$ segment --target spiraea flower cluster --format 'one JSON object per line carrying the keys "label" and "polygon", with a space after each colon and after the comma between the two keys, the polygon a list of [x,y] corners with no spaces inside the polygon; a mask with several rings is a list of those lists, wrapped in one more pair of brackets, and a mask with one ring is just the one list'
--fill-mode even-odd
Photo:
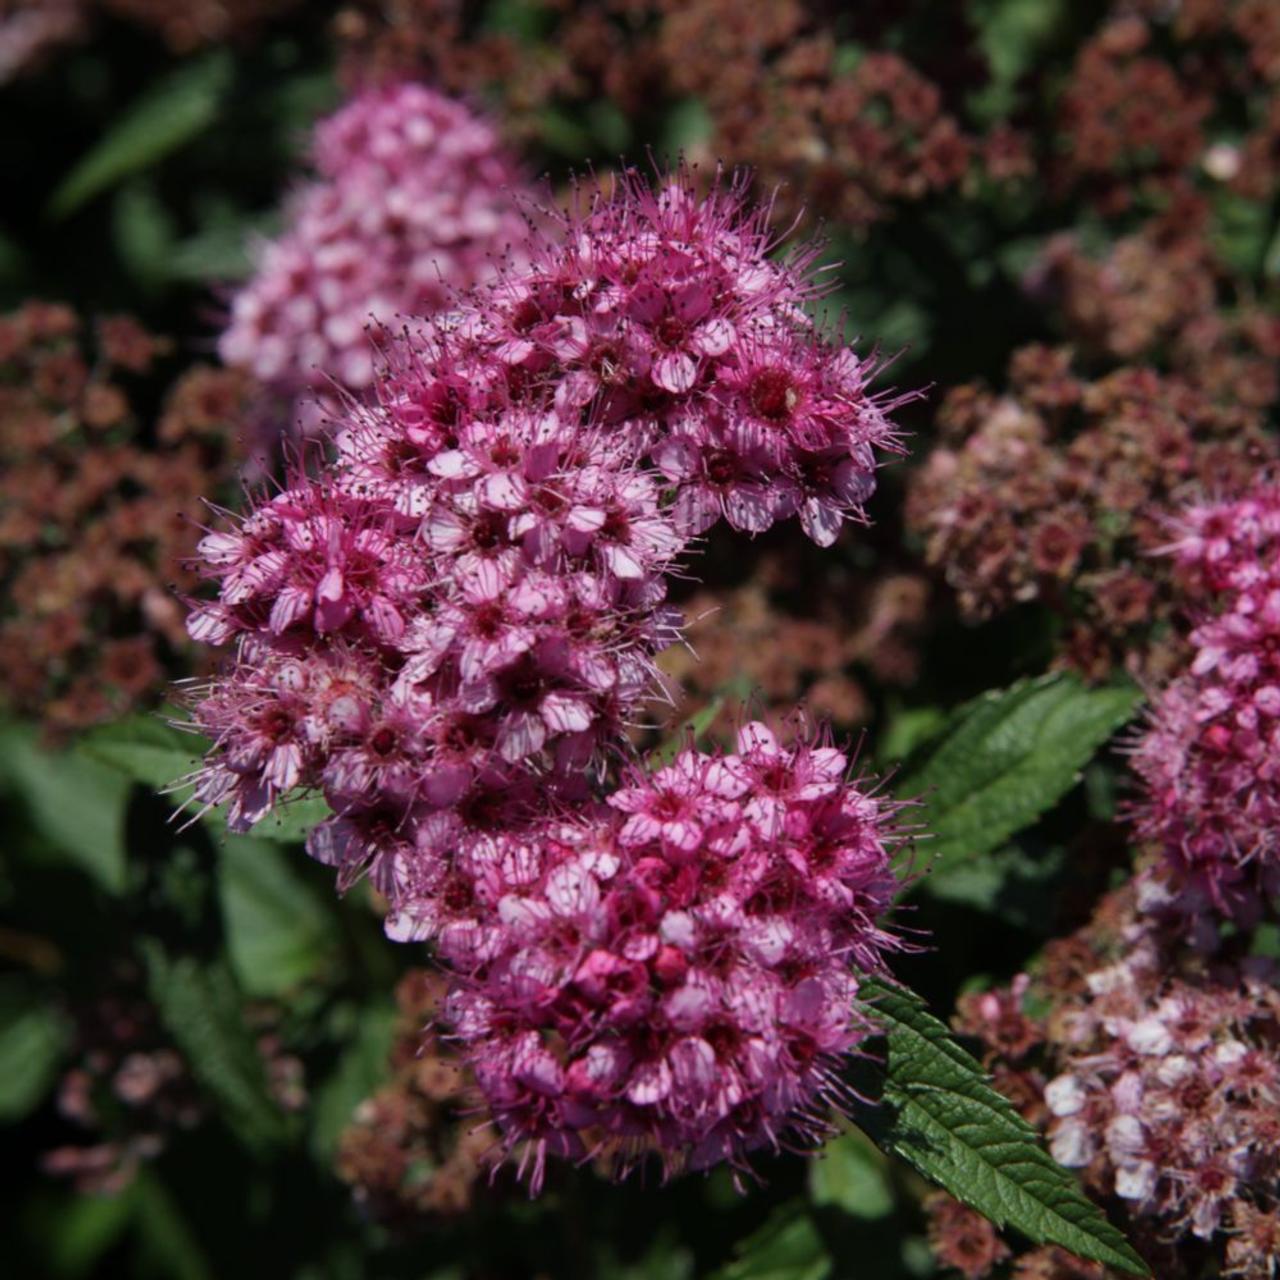
{"label": "spiraea flower cluster", "polygon": [[[1131,1236],[1158,1276],[1175,1280],[1208,1274],[1263,1280],[1280,1264],[1280,1208],[1274,1191],[1280,1167],[1280,1132],[1275,1119],[1280,1093],[1280,986],[1274,961],[1248,953],[1250,938],[1240,934],[1230,948],[1210,958],[1145,910],[1146,891],[1138,879],[1103,899],[1087,927],[1049,944],[1036,971],[1004,989],[962,999],[959,1028],[982,1039],[995,1083],[1031,1121],[1046,1131],[1054,1158],[1081,1173],[1087,1188],[1126,1214]],[[1028,1254],[1016,1275],[1077,1274],[1031,1269]]]}
{"label": "spiraea flower cluster", "polygon": [[1167,976],[1162,955],[1141,943],[1114,964],[1087,975],[1087,993],[1071,1020],[1072,1051],[1065,1069],[1046,1084],[1045,1100],[1053,1119],[1049,1128],[1051,1152],[1065,1166],[1083,1168],[1097,1161],[1105,1163],[1114,1192],[1141,1216],[1160,1218],[1196,1239],[1208,1240],[1233,1226],[1234,1205],[1273,1183],[1277,1170],[1275,1107],[1280,1098],[1280,1066],[1272,1045],[1278,1010],[1275,984],[1248,968],[1194,983]]}
{"label": "spiraea flower cluster", "polygon": [[362,1211],[379,1221],[398,1226],[413,1222],[434,1224],[466,1213],[484,1192],[492,1139],[474,1120],[475,1085],[438,1025],[433,1025],[448,985],[442,975],[423,969],[411,969],[396,986],[397,1034],[389,1055],[390,1080],[357,1106],[339,1141],[335,1167],[340,1177],[349,1184]]}
{"label": "spiraea flower cluster", "polygon": [[516,200],[526,189],[514,161],[505,153],[493,127],[456,102],[422,85],[409,83],[363,92],[315,128],[311,158],[318,177],[294,195],[284,236],[262,248],[256,274],[233,300],[230,320],[219,344],[225,362],[249,370],[261,382],[292,401],[312,426],[316,426],[315,400],[339,388],[365,392],[374,380],[374,347],[367,332],[370,324],[395,325],[404,317],[432,315],[462,290],[492,275],[507,257],[520,254],[528,228]]}
{"label": "spiraea flower cluster", "polygon": [[475,896],[493,899],[488,935],[476,920],[440,945],[462,975],[451,998],[451,1012],[508,1146],[521,1144],[536,1187],[546,1154],[606,1158],[621,1173],[655,1150],[669,1171],[704,1168],[764,1146],[810,1141],[827,1133],[825,1104],[840,1102],[839,1062],[871,1031],[853,1012],[859,973],[878,970],[898,941],[878,925],[898,887],[887,847],[894,806],[846,778],[849,760],[835,748],[803,742],[785,748],[759,723],[744,727],[733,755],[709,755],[687,748],[665,767],[626,778],[597,820],[549,825],[535,842],[493,848],[473,873]]}
{"label": "spiraea flower cluster", "polygon": [[[358,82],[426,71],[457,92],[495,94],[512,128],[533,140],[551,141],[549,122],[563,116],[580,120],[603,97],[632,118],[696,99],[704,110],[710,137],[691,144],[711,155],[755,169],[766,184],[782,189],[777,212],[789,218],[801,207],[862,229],[894,216],[902,207],[986,182],[1003,186],[1031,175],[1029,138],[1002,122],[978,134],[958,109],[966,94],[989,78],[974,26],[963,6],[875,5],[837,13],[815,0],[793,0],[750,8],[729,0],[566,0],[543,12],[547,35],[536,45],[517,39],[496,20],[499,6],[447,0],[401,0],[395,5],[352,0],[335,25],[347,51],[346,74]],[[904,27],[915,34],[910,59],[902,52]]]}
{"label": "spiraea flower cluster", "polygon": [[891,807],[845,778],[847,758],[827,746],[782,747],[759,725],[730,758],[687,753],[651,778],[635,771],[605,802],[602,788],[653,688],[654,656],[680,633],[665,583],[691,538],[719,520],[752,534],[793,515],[816,543],[826,546],[872,490],[878,450],[895,443],[883,408],[865,389],[872,367],[815,332],[800,306],[813,291],[805,257],[774,261],[766,213],[748,210],[739,184],[698,197],[684,173],[653,190],[630,176],[608,197],[564,216],[561,240],[544,239],[528,271],[504,275],[398,341],[372,399],[346,401],[327,468],[295,479],[233,526],[208,533],[199,554],[217,597],[194,605],[188,625],[197,639],[235,646],[229,665],[196,702],[195,721],[215,745],[195,784],[199,804],[227,803],[231,826],[245,830],[302,788],[322,791],[333,815],[310,832],[307,849],[348,884],[365,870],[388,899],[391,937],[430,942],[453,978],[448,1013],[509,1147],[521,1147],[535,1187],[548,1154],[583,1156],[606,1147],[621,1172],[655,1149],[670,1168],[708,1164],[818,1129],[817,1110],[836,1090],[833,1063],[865,1034],[851,1011],[857,972],[877,969],[893,939],[876,923],[892,898]]}
{"label": "spiraea flower cluster", "polygon": [[1190,635],[1195,654],[1186,674],[1169,684],[1154,705],[1150,730],[1138,745],[1132,761],[1144,787],[1134,809],[1138,834],[1158,847],[1173,896],[1171,904],[1187,915],[1215,914],[1251,923],[1280,885],[1280,485],[1270,480],[1237,499],[1200,504],[1185,511],[1171,550],[1198,624]]}

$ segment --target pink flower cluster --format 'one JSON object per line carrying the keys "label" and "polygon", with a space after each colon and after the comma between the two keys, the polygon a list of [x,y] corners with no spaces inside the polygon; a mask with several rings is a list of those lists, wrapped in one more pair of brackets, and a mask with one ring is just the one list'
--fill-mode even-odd
{"label": "pink flower cluster", "polygon": [[372,320],[389,326],[401,316],[430,316],[451,301],[457,292],[493,275],[505,254],[521,255],[529,230],[516,204],[524,185],[513,161],[504,153],[493,127],[458,103],[422,85],[410,83],[363,92],[316,127],[311,156],[319,178],[298,191],[288,211],[288,229],[280,239],[263,246],[255,277],[236,295],[219,350],[225,362],[244,369],[315,417],[313,400],[335,385],[361,392],[374,383],[374,349],[367,330]]}
{"label": "pink flower cluster", "polygon": [[392,923],[400,936],[435,938],[438,953],[458,974],[447,1008],[508,1148],[520,1147],[537,1187],[546,1155],[609,1159],[619,1174],[656,1151],[668,1171],[704,1168],[763,1146],[779,1148],[789,1130],[810,1141],[827,1133],[826,1105],[840,1100],[839,1061],[870,1032],[854,1009],[859,973],[882,969],[882,952],[900,944],[877,924],[898,889],[888,850],[893,804],[846,780],[848,758],[831,747],[804,743],[783,748],[761,724],[743,728],[735,755],[706,755],[690,749],[652,774],[634,773],[596,817],[540,823],[535,835],[481,838],[460,852],[438,895]]}
{"label": "pink flower cluster", "polygon": [[878,451],[900,449],[884,403],[866,391],[877,366],[817,332],[802,306],[818,295],[811,251],[777,260],[767,209],[749,209],[744,179],[699,198],[686,174],[656,190],[629,173],[611,197],[560,217],[556,233],[542,241],[529,273],[504,280],[458,318],[459,330],[485,351],[511,394],[527,400],[529,382],[550,391],[557,411],[583,417],[649,459],[675,493],[673,517],[684,534],[699,534],[723,517],[736,530],[756,534],[793,515],[818,545],[830,545],[847,517],[859,518],[873,488]]}
{"label": "pink flower cluster", "polygon": [[853,1012],[858,973],[878,969],[895,939],[878,925],[897,885],[890,863],[894,806],[846,779],[847,758],[827,745],[780,746],[761,725],[747,728],[734,756],[684,755],[649,777],[634,767],[606,800],[610,763],[627,758],[627,731],[653,692],[653,656],[680,634],[665,583],[692,535],[719,518],[754,532],[793,514],[818,542],[828,542],[873,486],[874,446],[893,442],[882,408],[864,393],[869,368],[814,332],[799,306],[812,291],[801,260],[771,261],[772,241],[736,186],[698,199],[683,173],[654,193],[634,179],[566,220],[526,273],[503,275],[392,344],[373,397],[345,402],[330,461],[200,542],[200,561],[217,597],[193,605],[188,627],[197,640],[235,646],[229,663],[196,702],[195,723],[214,743],[195,785],[199,804],[227,804],[231,826],[245,830],[303,788],[321,792],[333,813],[309,834],[308,852],[338,869],[340,887],[367,871],[388,900],[391,937],[431,941],[454,982],[447,1008],[509,1147],[522,1147],[537,1185],[547,1153],[583,1157],[607,1149],[622,1172],[656,1149],[669,1167],[704,1165],[820,1128],[820,1104],[839,1095],[834,1063],[866,1034]]}
{"label": "pink flower cluster", "polygon": [[1045,1087],[1045,1099],[1053,1119],[1050,1129],[1051,1152],[1062,1165],[1106,1169],[1105,1182],[1141,1216],[1158,1219],[1162,1226],[1209,1241],[1222,1230],[1240,1229],[1255,1194],[1268,1202],[1280,1167],[1280,1060],[1276,1052],[1278,1005],[1273,964],[1258,958],[1186,981],[1169,976],[1169,961],[1149,934],[1139,934],[1121,960],[1086,977],[1087,997],[1060,1015],[1072,1050],[1061,1073]]}
{"label": "pink flower cluster", "polygon": [[1188,672],[1165,689],[1153,708],[1151,729],[1138,746],[1132,762],[1145,787],[1134,812],[1138,833],[1161,849],[1175,909],[1192,917],[1214,912],[1248,924],[1256,920],[1262,901],[1280,891],[1280,484],[1267,481],[1242,498],[1194,506],[1185,515],[1172,548],[1188,596],[1204,613],[1190,636],[1196,652]]}

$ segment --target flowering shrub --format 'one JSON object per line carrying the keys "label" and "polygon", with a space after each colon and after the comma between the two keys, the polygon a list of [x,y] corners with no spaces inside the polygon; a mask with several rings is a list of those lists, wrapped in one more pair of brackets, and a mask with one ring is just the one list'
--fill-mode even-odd
{"label": "flowering shrub", "polygon": [[[1009,989],[962,1000],[958,1023],[983,1040],[1000,1085],[1047,1132],[1055,1158],[1082,1171],[1089,1185],[1123,1205],[1161,1274],[1183,1275],[1217,1257],[1223,1276],[1260,1276],[1272,1273],[1278,1260],[1274,1184],[1277,1150],[1273,1119],[1276,1086],[1274,962],[1257,956],[1223,955],[1210,963],[1144,913],[1141,893],[1132,885],[1104,901],[1091,925],[1046,950],[1043,968],[1031,980],[1024,974]],[[1031,994],[1043,1013],[1025,1013]],[[940,1240],[954,1234],[940,1226]]]}
{"label": "flowering shrub", "polygon": [[1195,651],[1187,673],[1171,683],[1153,704],[1151,729],[1137,746],[1133,763],[1144,789],[1135,806],[1137,832],[1158,846],[1172,881],[1173,905],[1190,917],[1208,911],[1254,924],[1275,892],[1278,858],[1275,753],[1280,741],[1280,672],[1275,655],[1280,616],[1276,561],[1277,537],[1280,533],[1280,490],[1268,483],[1235,500],[1192,506],[1184,515],[1170,549],[1190,602],[1202,616],[1190,639]]}
{"label": "flowering shrub", "polygon": [[1277,991],[1277,627],[1279,23],[1272,0],[975,0],[751,5],[726,0],[348,0],[324,10],[286,0],[50,0],[0,12],[0,87],[12,181],[0,217],[0,1115],[8,1156],[0,1215],[10,1269],[25,1275],[521,1280],[536,1276],[969,1280],[1276,1280]]}
{"label": "flowering shrub", "polygon": [[0,703],[41,718],[53,734],[64,734],[158,701],[173,676],[191,668],[194,658],[172,590],[175,578],[194,586],[180,562],[194,551],[199,534],[189,523],[202,513],[202,500],[224,495],[233,478],[241,416],[250,394],[245,379],[227,370],[194,366],[167,390],[153,444],[130,401],[166,344],[123,315],[106,319],[98,327],[95,348],[83,349],[81,320],[67,307],[33,302],[0,320],[0,577],[6,596],[0,611]]}

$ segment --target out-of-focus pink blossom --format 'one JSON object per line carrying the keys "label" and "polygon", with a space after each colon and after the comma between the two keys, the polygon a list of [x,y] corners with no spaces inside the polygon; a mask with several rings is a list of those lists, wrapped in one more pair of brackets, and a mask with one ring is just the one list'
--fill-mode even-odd
{"label": "out-of-focus pink blossom", "polygon": [[371,324],[393,327],[403,318],[430,316],[450,303],[457,293],[492,275],[503,262],[521,262],[528,229],[518,204],[530,192],[491,125],[460,104],[421,84],[407,83],[363,92],[316,127],[311,153],[317,178],[297,191],[288,208],[284,235],[261,247],[255,276],[234,296],[229,324],[219,344],[226,363],[245,368],[314,422],[319,396],[330,406],[333,387],[365,393],[375,380],[375,347],[368,331]]}

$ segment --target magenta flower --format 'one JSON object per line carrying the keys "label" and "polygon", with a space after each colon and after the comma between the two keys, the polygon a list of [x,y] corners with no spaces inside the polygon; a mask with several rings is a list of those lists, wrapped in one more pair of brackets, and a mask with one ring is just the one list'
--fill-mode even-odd
{"label": "magenta flower", "polygon": [[[869,1033],[854,1007],[859,973],[881,971],[884,954],[903,944],[880,924],[899,886],[891,866],[895,807],[847,780],[847,758],[831,749],[802,743],[783,749],[761,725],[744,729],[738,754],[709,757],[690,750],[651,775],[636,775],[609,800],[618,817],[586,817],[540,877],[497,902],[509,932],[505,949],[459,977],[450,1000],[449,1013],[508,1146],[518,1150],[536,1190],[546,1155],[611,1156],[620,1175],[655,1152],[669,1170],[742,1160],[753,1149],[821,1136],[826,1105],[840,1102],[835,1065]],[[787,809],[765,834],[753,818],[749,778],[774,773]]]}
{"label": "magenta flower", "polygon": [[1172,546],[1190,598],[1201,609],[1201,620],[1190,636],[1196,651],[1189,670],[1162,692],[1151,711],[1151,728],[1134,751],[1133,764],[1144,790],[1132,809],[1137,831],[1161,850],[1169,906],[1194,919],[1210,913],[1249,923],[1257,918],[1263,902],[1280,891],[1280,488],[1267,482],[1243,498],[1193,507],[1179,527],[1179,538]]}
{"label": "magenta flower", "polygon": [[[367,873],[388,900],[387,934],[430,944],[454,980],[449,1015],[509,1149],[520,1149],[536,1188],[546,1156],[608,1151],[621,1173],[654,1151],[668,1168],[698,1167],[826,1133],[825,1108],[841,1099],[835,1067],[869,1032],[854,1007],[859,973],[878,972],[900,941],[881,924],[894,896],[894,805],[847,778],[848,758],[823,741],[782,745],[760,724],[745,728],[733,755],[685,753],[648,775],[633,766],[610,794],[609,769],[631,754],[627,736],[656,690],[654,657],[680,634],[665,592],[692,536],[720,518],[752,534],[791,514],[825,546],[873,489],[877,450],[897,447],[880,402],[865,393],[871,368],[816,334],[801,305],[815,294],[806,257],[776,260],[763,213],[750,211],[739,184],[697,198],[685,173],[652,192],[632,176],[539,242],[532,266],[482,285],[384,345],[386,364],[365,397],[336,405],[331,460],[200,542],[198,560],[217,597],[192,606],[192,636],[233,647],[228,664],[196,702],[195,721],[214,743],[196,782],[197,804],[227,803],[231,826],[243,831],[303,789],[321,792],[333,814],[311,832],[306,847],[347,886]],[[328,122],[317,148],[321,163],[360,174],[397,166],[402,147],[454,147],[446,131],[386,114],[377,98]],[[360,264],[335,251],[345,273]]]}

